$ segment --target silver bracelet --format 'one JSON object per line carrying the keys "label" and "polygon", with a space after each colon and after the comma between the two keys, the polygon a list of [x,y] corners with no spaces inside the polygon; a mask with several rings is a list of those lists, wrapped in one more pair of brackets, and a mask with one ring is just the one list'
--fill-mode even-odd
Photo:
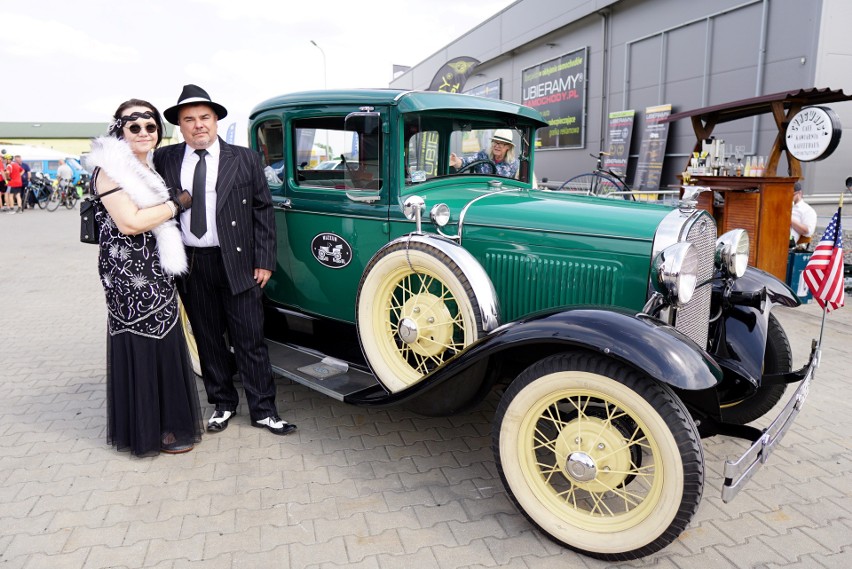
{"label": "silver bracelet", "polygon": [[164,202],[169,208],[171,212],[171,218],[175,218],[176,217],[178,212],[177,207],[175,203],[171,201]]}

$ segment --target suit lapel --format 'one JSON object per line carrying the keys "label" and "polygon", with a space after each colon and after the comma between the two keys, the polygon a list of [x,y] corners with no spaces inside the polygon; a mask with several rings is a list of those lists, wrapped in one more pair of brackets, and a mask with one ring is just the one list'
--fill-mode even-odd
{"label": "suit lapel", "polygon": [[238,167],[238,161],[229,144],[225,143],[220,137],[220,151],[218,173],[216,188],[217,197],[216,206],[216,214],[220,212],[233,186]]}
{"label": "suit lapel", "polygon": [[169,187],[177,189],[182,189],[181,178],[181,170],[183,158],[185,152],[186,142],[170,146],[168,149],[169,151],[165,153],[163,164],[163,172],[160,172]]}

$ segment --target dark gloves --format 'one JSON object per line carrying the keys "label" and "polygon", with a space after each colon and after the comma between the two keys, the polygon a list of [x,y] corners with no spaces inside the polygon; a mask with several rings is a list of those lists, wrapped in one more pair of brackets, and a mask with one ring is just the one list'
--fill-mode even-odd
{"label": "dark gloves", "polygon": [[174,196],[170,199],[175,203],[177,207],[179,212],[183,212],[191,208],[192,202],[192,197],[190,193],[186,190],[181,189],[176,191]]}

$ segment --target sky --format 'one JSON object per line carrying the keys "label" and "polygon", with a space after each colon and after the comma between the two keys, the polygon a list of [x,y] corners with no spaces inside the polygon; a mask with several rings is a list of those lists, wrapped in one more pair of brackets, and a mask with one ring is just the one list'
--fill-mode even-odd
{"label": "sky", "polygon": [[245,142],[248,114],[256,104],[275,96],[291,92],[326,88],[388,87],[394,64],[414,66],[511,4],[515,0],[361,0],[89,0],[0,0],[0,54],[3,58],[5,82],[0,99],[0,122],[107,122],[120,103],[133,97],[148,100],[162,111],[176,103],[184,83],[198,84],[229,111],[219,125],[223,137],[230,123],[236,122],[237,142]]}

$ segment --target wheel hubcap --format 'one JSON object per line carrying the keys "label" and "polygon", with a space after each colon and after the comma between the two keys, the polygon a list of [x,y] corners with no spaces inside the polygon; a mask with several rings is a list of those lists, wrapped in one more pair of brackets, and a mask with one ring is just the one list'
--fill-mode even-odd
{"label": "wheel hubcap", "polygon": [[570,478],[578,482],[587,482],[593,480],[597,475],[597,468],[595,462],[590,456],[583,452],[573,452],[568,457],[566,463],[565,470]]}
{"label": "wheel hubcap", "polygon": [[398,333],[401,340],[407,344],[413,344],[417,339],[418,333],[417,324],[412,318],[405,318],[399,323]]}
{"label": "wheel hubcap", "polygon": [[440,355],[452,344],[455,321],[445,303],[437,296],[426,292],[413,295],[406,300],[401,311],[404,316],[400,321],[397,330],[398,337],[414,352],[420,356],[430,357]]}
{"label": "wheel hubcap", "polygon": [[605,492],[623,483],[627,475],[634,467],[631,463],[631,455],[623,435],[611,422],[589,416],[584,416],[568,423],[558,436],[555,447],[558,456],[563,457],[562,468],[564,475],[576,485],[591,492]]}

